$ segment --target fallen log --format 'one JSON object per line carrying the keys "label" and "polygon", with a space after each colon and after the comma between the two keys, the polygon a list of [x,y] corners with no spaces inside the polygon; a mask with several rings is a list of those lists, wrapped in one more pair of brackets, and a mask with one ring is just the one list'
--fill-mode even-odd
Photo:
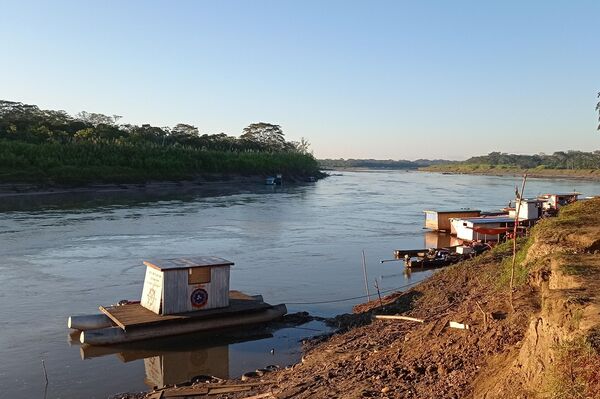
{"label": "fallen log", "polygon": [[[374,317],[375,319],[390,320],[400,320],[411,321],[420,323],[424,323],[425,320],[412,317],[397,315],[375,315]],[[441,329],[447,326],[451,328],[459,329],[470,330],[470,325],[456,322],[452,321],[448,321],[442,325]]]}
{"label": "fallen log", "polygon": [[375,319],[390,320],[403,320],[416,322],[420,323],[424,323],[426,321],[425,320],[407,316],[397,315],[374,315]]}
{"label": "fallen log", "polygon": [[259,394],[242,398],[243,399],[258,399],[275,398],[275,396],[270,392],[267,393]]}

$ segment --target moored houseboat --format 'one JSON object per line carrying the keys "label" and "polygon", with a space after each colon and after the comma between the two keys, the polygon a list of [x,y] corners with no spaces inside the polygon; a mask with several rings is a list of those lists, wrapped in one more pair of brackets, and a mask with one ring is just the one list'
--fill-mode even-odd
{"label": "moored houseboat", "polygon": [[454,218],[469,217],[479,217],[482,211],[468,208],[461,208],[459,209],[429,210],[424,210],[425,216],[425,228],[427,228],[436,231],[450,232],[451,228],[451,224],[450,219]]}
{"label": "moored houseboat", "polygon": [[558,213],[558,210],[562,207],[577,201],[581,193],[577,192],[571,192],[569,193],[549,193],[538,196],[538,199],[543,201],[543,209],[546,213],[550,215],[554,215]]}
{"label": "moored houseboat", "polygon": [[68,327],[80,331],[80,342],[84,344],[97,345],[115,344],[201,331],[214,330],[267,322],[281,317],[288,312],[284,304],[273,306],[264,302],[260,296],[251,296],[235,291],[229,291],[229,272],[233,263],[221,258],[209,256],[194,257],[145,261],[146,273],[140,301],[122,301],[116,305],[99,307],[101,314],[68,317]]}
{"label": "moored houseboat", "polygon": [[480,217],[472,218],[456,218],[452,219],[452,230],[455,231],[457,238],[468,242],[477,241],[481,241],[485,242],[492,241],[500,241],[505,235],[507,231],[513,229],[515,221],[515,217],[503,216]]}

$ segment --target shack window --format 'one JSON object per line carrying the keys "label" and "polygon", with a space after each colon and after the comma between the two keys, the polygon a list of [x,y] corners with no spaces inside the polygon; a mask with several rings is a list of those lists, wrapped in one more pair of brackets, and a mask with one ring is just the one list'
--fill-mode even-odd
{"label": "shack window", "polygon": [[188,284],[195,284],[210,283],[211,279],[211,267],[197,267],[188,269]]}

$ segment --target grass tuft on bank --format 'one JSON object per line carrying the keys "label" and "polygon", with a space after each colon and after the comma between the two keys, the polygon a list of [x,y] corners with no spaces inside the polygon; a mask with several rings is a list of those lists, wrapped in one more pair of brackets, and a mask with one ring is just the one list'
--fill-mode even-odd
{"label": "grass tuft on bank", "polygon": [[552,367],[545,389],[546,396],[551,399],[575,399],[600,398],[600,353],[598,353],[598,349],[593,346],[594,333],[598,334],[600,331],[597,327],[591,334],[586,337],[580,337],[574,340],[557,345],[555,349],[556,359]]}

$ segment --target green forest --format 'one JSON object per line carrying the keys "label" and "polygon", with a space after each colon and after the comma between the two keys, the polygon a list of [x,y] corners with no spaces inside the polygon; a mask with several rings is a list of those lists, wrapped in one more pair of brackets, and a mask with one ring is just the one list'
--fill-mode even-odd
{"label": "green forest", "polygon": [[44,110],[32,105],[9,101],[0,101],[0,182],[20,182],[68,184],[141,182],[151,180],[175,180],[192,179],[206,174],[239,175],[269,175],[279,173],[295,177],[320,176],[318,163],[309,151],[309,143],[303,138],[299,142],[287,141],[281,126],[264,122],[254,123],[244,128],[241,135],[237,137],[225,134],[200,134],[198,128],[189,124],[180,123],[173,127],[158,127],[147,124],[140,125],[119,124],[120,116],[81,112],[73,117],[64,111]]}
{"label": "green forest", "polygon": [[600,179],[600,151],[587,152],[579,151],[558,151],[550,155],[546,154],[525,155],[494,152],[481,156],[471,157],[465,161],[427,166],[421,169],[426,171],[475,174],[519,174],[527,171],[531,176],[548,177],[570,177]]}
{"label": "green forest", "polygon": [[498,166],[502,165],[511,166],[527,169],[541,168],[556,169],[591,169],[600,168],[600,151],[589,152],[575,151],[558,151],[550,155],[546,154],[524,155],[509,154],[497,152],[493,152],[483,156],[478,156],[467,159],[464,163],[469,164],[491,165]]}
{"label": "green forest", "polygon": [[[513,168],[528,169],[562,169],[566,170],[589,169],[595,169],[600,168],[600,150],[591,152],[575,151],[561,151],[555,152],[551,155],[542,153],[533,155],[522,155],[493,152],[486,155],[472,157],[462,162],[453,163],[448,166],[455,167],[464,167],[468,166],[475,167]],[[441,168],[447,165],[440,165]]]}

